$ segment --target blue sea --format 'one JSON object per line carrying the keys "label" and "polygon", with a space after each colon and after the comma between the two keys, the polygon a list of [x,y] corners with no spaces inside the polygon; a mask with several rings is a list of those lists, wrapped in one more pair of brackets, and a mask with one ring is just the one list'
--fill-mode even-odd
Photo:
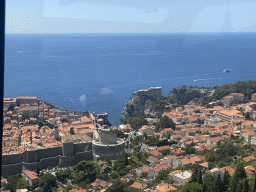
{"label": "blue sea", "polygon": [[[172,88],[184,85],[191,86],[213,86],[256,79],[256,33],[202,33],[200,34],[6,34],[4,97],[25,96],[23,95],[34,96],[63,108],[78,111],[89,111],[99,113],[107,112],[111,122],[117,125],[126,102],[131,98],[133,92],[138,90],[156,86],[162,87],[162,92],[165,97]],[[223,69],[231,69],[231,73],[224,73]]]}

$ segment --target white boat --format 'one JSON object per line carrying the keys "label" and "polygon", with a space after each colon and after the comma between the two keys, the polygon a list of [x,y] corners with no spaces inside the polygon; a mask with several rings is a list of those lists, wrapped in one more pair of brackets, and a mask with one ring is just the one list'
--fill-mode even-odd
{"label": "white boat", "polygon": [[226,69],[222,72],[231,72],[231,69]]}

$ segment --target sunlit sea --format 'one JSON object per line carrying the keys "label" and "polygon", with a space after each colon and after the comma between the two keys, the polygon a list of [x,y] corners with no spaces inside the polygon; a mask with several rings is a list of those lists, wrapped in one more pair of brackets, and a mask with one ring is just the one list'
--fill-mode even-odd
{"label": "sunlit sea", "polygon": [[[108,112],[109,120],[116,125],[119,124],[121,113],[133,92],[142,89],[158,86],[162,87],[162,92],[165,97],[172,88],[184,85],[191,86],[212,86],[233,83],[237,81],[256,80],[256,33],[236,33],[230,34],[217,33],[199,34],[6,34],[4,97],[26,96],[35,96],[40,99],[66,109],[78,111],[89,111],[99,113]],[[224,73],[223,69],[231,69],[231,73]]]}

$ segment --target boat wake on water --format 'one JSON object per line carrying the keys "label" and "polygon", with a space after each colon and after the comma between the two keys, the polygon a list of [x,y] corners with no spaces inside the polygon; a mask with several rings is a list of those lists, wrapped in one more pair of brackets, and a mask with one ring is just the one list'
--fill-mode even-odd
{"label": "boat wake on water", "polygon": [[224,77],[220,77],[219,78],[215,78],[201,79],[197,79],[192,81],[205,81],[215,79],[220,79]]}

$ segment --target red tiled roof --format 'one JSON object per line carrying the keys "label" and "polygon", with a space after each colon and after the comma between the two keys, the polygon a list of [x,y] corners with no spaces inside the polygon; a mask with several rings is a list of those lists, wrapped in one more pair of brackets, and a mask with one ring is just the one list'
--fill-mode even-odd
{"label": "red tiled roof", "polygon": [[181,149],[174,149],[170,151],[173,153],[180,154],[182,153],[185,153],[185,151]]}
{"label": "red tiled roof", "polygon": [[208,162],[206,162],[199,164],[199,165],[203,167],[208,168]]}
{"label": "red tiled roof", "polygon": [[130,187],[141,190],[146,188],[148,185],[146,184],[135,182],[131,185],[130,186]]}
{"label": "red tiled roof", "polygon": [[70,192],[87,192],[87,190],[82,188],[76,188],[78,189],[72,189],[68,191]]}
{"label": "red tiled roof", "polygon": [[176,190],[178,189],[169,184],[165,184],[157,188],[158,191],[163,192],[167,192],[175,190]]}
{"label": "red tiled roof", "polygon": [[242,159],[247,162],[248,162],[252,160],[256,159],[252,154],[251,156],[245,157]]}
{"label": "red tiled roof", "polygon": [[148,153],[154,156],[159,156],[163,155],[163,154],[155,150],[151,150],[153,151],[149,151]]}
{"label": "red tiled roof", "polygon": [[226,169],[229,173],[230,174],[234,173],[234,170],[235,172],[234,168],[229,167],[231,166],[227,166],[220,169],[223,173],[224,173]]}
{"label": "red tiled roof", "polygon": [[23,173],[27,175],[30,179],[37,179],[38,178],[38,174],[36,172],[28,170],[24,170]]}
{"label": "red tiled roof", "polygon": [[157,147],[157,151],[167,150],[170,149],[170,146],[168,145],[165,146]]}

